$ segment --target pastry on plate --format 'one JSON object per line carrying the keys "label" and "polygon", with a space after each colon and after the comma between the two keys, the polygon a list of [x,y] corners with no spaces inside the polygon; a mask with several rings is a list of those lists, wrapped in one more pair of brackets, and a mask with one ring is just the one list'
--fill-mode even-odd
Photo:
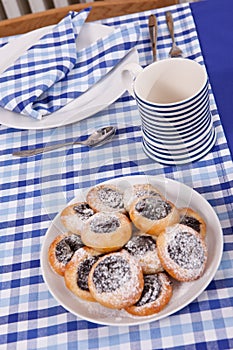
{"label": "pastry on plate", "polygon": [[88,283],[88,279],[89,273],[91,269],[94,264],[98,259],[100,253],[97,252],[92,249],[87,247],[83,247],[78,250],[74,254],[72,258],[66,265],[65,269],[64,278],[66,286],[72,293],[81,298],[88,301],[95,301],[95,300],[89,291]]}
{"label": "pastry on plate", "polygon": [[207,260],[207,247],[204,239],[200,235],[200,234],[190,227],[182,224],[177,224],[166,228],[164,232],[159,235],[157,242],[158,255],[165,270],[176,280],[186,282],[198,279],[204,272]]}
{"label": "pastry on plate", "polygon": [[137,199],[131,203],[129,212],[130,218],[136,227],[142,232],[158,236],[166,227],[175,223],[179,222],[179,213],[177,209],[173,203],[163,198],[156,196],[144,196]]}
{"label": "pastry on plate", "polygon": [[107,254],[100,258],[98,260],[92,267],[89,276],[88,281],[89,289],[94,299],[104,306],[115,309],[122,309],[136,303],[140,298],[144,285],[142,269],[132,256],[125,252],[121,251]]}
{"label": "pastry on plate", "polygon": [[79,235],[66,233],[65,234],[61,234],[56,237],[50,245],[49,248],[48,253],[48,257],[49,263],[53,270],[60,275],[63,276],[64,274],[66,264],[70,261],[74,253],[79,249],[84,246],[84,245]]}
{"label": "pastry on plate", "polygon": [[141,184],[136,184],[131,186],[124,191],[124,205],[127,211],[129,211],[131,203],[136,199],[140,197],[149,196],[156,196],[163,197],[159,190],[150,184],[148,183],[145,183]]}
{"label": "pastry on plate", "polygon": [[120,189],[113,185],[108,184],[102,184],[104,185],[99,185],[92,188],[88,191],[86,198],[87,203],[97,212],[101,211],[108,212],[117,212],[126,213],[126,211],[124,207],[123,197],[123,193]]}
{"label": "pastry on plate", "polygon": [[148,316],[159,312],[167,305],[170,300],[172,296],[172,286],[171,282],[166,274],[162,272],[150,275],[144,275],[144,288],[141,297],[138,302],[133,305],[126,308],[126,311],[133,315],[142,316]]}
{"label": "pastry on plate", "polygon": [[200,215],[200,214],[193,210],[194,209],[189,208],[185,207],[187,208],[183,208],[179,209],[180,219],[180,223],[188,226],[192,228],[199,233],[204,239],[206,235],[206,224],[204,220]]}
{"label": "pastry on plate", "polygon": [[86,246],[88,246],[98,251],[103,252],[109,252],[117,250],[124,246],[131,237],[132,233],[132,225],[129,219],[123,214],[115,212],[111,213],[107,212],[98,212],[93,215],[86,223],[83,231],[81,235],[82,240]]}
{"label": "pastry on plate", "polygon": [[90,207],[88,203],[84,202],[78,202],[72,204],[68,206],[61,212],[60,217],[62,223],[66,229],[73,233],[77,234],[81,234],[81,232],[83,228],[84,223],[94,214],[94,210]]}
{"label": "pastry on plate", "polygon": [[163,268],[159,258],[158,257],[155,237],[143,233],[139,233],[133,236],[126,244],[123,249],[124,249],[131,255],[136,259],[142,268],[144,274],[152,274],[163,271]]}

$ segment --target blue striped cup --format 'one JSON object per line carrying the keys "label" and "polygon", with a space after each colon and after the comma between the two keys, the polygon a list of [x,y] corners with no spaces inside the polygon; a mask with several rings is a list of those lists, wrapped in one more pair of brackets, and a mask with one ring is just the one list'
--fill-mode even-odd
{"label": "blue striped cup", "polygon": [[[135,99],[137,103],[142,125],[145,132],[142,132],[143,144],[149,147],[150,151],[149,153],[153,155],[153,145],[160,143],[166,144],[167,137],[171,135],[171,130],[174,130],[175,138],[179,145],[181,153],[183,147],[184,159],[187,155],[187,149],[193,141],[196,131],[201,147],[204,141],[208,144],[206,137],[206,130],[213,130],[213,124],[209,101],[208,78],[205,67],[192,60],[184,58],[168,58],[151,64],[144,68],[135,63],[131,63],[123,67],[122,78],[128,91]],[[180,128],[182,128],[182,133],[180,142],[178,141]],[[145,137],[146,130],[148,130],[150,137]],[[163,133],[157,133],[162,128]],[[210,147],[206,147],[207,153]],[[205,153],[203,149],[202,155]],[[159,156],[157,149],[157,156]]]}

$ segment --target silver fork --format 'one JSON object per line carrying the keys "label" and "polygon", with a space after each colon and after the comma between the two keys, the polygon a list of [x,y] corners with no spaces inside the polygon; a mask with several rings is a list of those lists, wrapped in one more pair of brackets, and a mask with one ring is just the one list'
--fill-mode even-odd
{"label": "silver fork", "polygon": [[176,45],[174,34],[174,24],[171,12],[169,11],[167,11],[165,15],[166,15],[166,20],[170,35],[171,35],[172,41],[172,46],[170,51],[169,54],[170,57],[182,57],[183,53],[181,49]]}

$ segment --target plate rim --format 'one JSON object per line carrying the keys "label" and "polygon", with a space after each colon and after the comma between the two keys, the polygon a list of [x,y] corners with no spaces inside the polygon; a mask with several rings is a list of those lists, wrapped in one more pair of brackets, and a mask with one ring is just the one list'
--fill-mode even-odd
{"label": "plate rim", "polygon": [[[156,321],[159,321],[165,318],[173,315],[184,308],[195,300],[207,287],[213,279],[219,267],[222,258],[224,241],[222,228],[218,217],[215,211],[208,201],[198,192],[189,186],[179,181],[163,176],[153,176],[147,175],[146,179],[152,179],[159,182],[168,183],[181,186],[181,188],[187,189],[191,194],[196,196],[201,199],[212,213],[218,225],[216,232],[218,231],[218,237],[220,244],[218,248],[218,256],[215,264],[211,271],[211,273],[206,276],[201,288],[195,293],[185,302],[176,306],[172,312],[166,312],[160,315],[160,313],[149,316],[139,317],[141,316],[136,317],[128,316],[133,322],[122,322],[122,318],[118,321],[106,321],[84,316],[73,311],[70,307],[65,305],[56,294],[51,287],[47,277],[45,274],[45,267],[46,263],[43,258],[46,248],[47,237],[53,225],[59,220],[60,212],[56,215],[50,224],[43,239],[40,256],[40,264],[43,279],[49,291],[58,304],[75,316],[87,321],[98,324],[108,326],[129,326],[140,325]],[[145,179],[145,175],[129,175],[110,179],[97,184],[109,184],[118,182],[123,179],[127,181],[133,179],[133,184],[138,183],[134,181],[135,180],[139,182],[142,178]],[[66,206],[75,201],[79,194],[66,204]],[[75,296],[73,297],[78,300],[79,304],[83,302],[83,300]],[[86,191],[89,188],[85,188]],[[81,192],[81,188],[78,192]],[[54,273],[50,267],[52,273]],[[62,280],[62,276],[59,276]]]}

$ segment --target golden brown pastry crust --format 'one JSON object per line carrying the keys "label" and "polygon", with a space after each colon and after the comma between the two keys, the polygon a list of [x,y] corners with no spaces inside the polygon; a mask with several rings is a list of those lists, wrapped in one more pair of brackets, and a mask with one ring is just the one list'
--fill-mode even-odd
{"label": "golden brown pastry crust", "polygon": [[165,271],[166,271],[175,279],[183,282],[196,280],[203,274],[207,260],[207,247],[203,238],[195,230],[185,225],[177,224],[166,228],[164,232],[159,235],[157,242],[158,255]]}
{"label": "golden brown pastry crust", "polygon": [[113,185],[103,184],[104,185],[99,185],[92,188],[91,188],[87,194],[86,199],[87,203],[97,212],[117,212],[126,213],[126,211],[124,207],[123,197],[123,193],[120,189]]}
{"label": "golden brown pastry crust", "polygon": [[84,202],[77,202],[68,206],[61,212],[60,217],[62,223],[66,229],[73,233],[80,234],[81,234],[84,225],[87,220],[94,214],[94,210],[90,207],[88,203]]}
{"label": "golden brown pastry crust", "polygon": [[186,207],[184,208],[179,209],[180,219],[180,223],[191,227],[199,233],[204,239],[206,235],[206,224],[204,220],[197,212],[190,208]]}
{"label": "golden brown pastry crust", "polygon": [[81,298],[88,301],[95,301],[88,288],[88,272],[91,268],[93,264],[97,261],[99,253],[88,247],[84,247],[76,251],[72,258],[66,265],[65,269],[64,278],[66,286],[72,293]]}
{"label": "golden brown pastry crust", "polygon": [[138,302],[134,305],[127,307],[125,310],[131,314],[138,316],[148,316],[159,312],[167,305],[170,300],[172,296],[172,286],[171,282],[166,274],[162,272],[156,274],[150,275],[144,275],[144,289],[141,297]]}
{"label": "golden brown pastry crust", "polygon": [[104,306],[115,309],[122,309],[136,303],[140,297],[144,286],[143,275],[141,268],[137,263],[135,259],[131,257],[128,253],[122,251],[120,252],[110,253],[100,258],[93,266],[90,272],[88,281],[89,289],[94,299]]}
{"label": "golden brown pastry crust", "polygon": [[[62,276],[63,276],[65,271],[65,267],[67,263],[72,257],[75,251],[82,247],[84,245],[81,240],[80,236],[74,234],[66,233],[65,234],[61,234],[56,237],[50,245],[48,252],[48,260],[50,265],[55,272]],[[69,239],[68,241],[66,240]]]}
{"label": "golden brown pastry crust", "polygon": [[129,240],[132,234],[132,225],[129,219],[123,214],[115,212],[116,213],[108,213],[100,212],[93,215],[86,223],[83,231],[81,235],[82,240],[86,246],[88,246],[96,250],[104,253],[109,252],[115,251],[123,247],[125,243]]}
{"label": "golden brown pastry crust", "polygon": [[[131,204],[129,214],[131,219],[134,224],[140,231],[153,235],[158,236],[167,226],[172,225],[179,222],[179,213],[177,209],[173,203],[169,201],[164,199],[151,196],[145,196],[137,199]],[[159,212],[157,216],[157,210],[161,213],[162,211],[162,216]],[[148,213],[147,218],[144,213]]]}
{"label": "golden brown pastry crust", "polygon": [[124,247],[123,250],[125,250],[136,259],[141,267],[144,274],[152,274],[160,272],[164,270],[157,253],[156,240],[153,236],[142,233],[138,233],[131,237],[131,238]]}
{"label": "golden brown pastry crust", "polygon": [[160,196],[161,198],[165,198],[164,197],[160,191],[155,187],[148,183],[143,183],[145,184],[136,184],[132,186],[131,186],[127,189],[125,189],[124,194],[124,205],[127,211],[129,211],[131,203],[137,199],[137,198],[147,196]]}

